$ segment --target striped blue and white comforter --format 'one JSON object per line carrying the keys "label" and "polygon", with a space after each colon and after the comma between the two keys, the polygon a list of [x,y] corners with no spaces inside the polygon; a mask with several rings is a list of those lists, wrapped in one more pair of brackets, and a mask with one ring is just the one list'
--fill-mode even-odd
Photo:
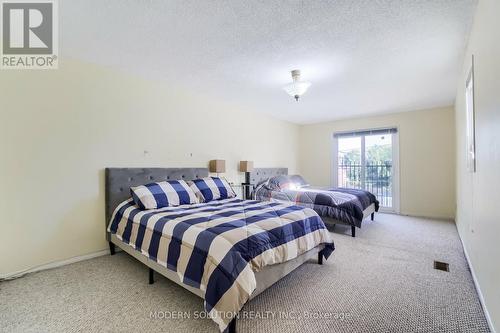
{"label": "striped blue and white comforter", "polygon": [[285,203],[248,201],[233,198],[218,201],[152,210],[140,210],[131,199],[122,203],[117,207],[107,230],[149,258],[177,273],[182,282],[205,292],[205,308],[221,330],[225,329],[233,317],[243,306],[256,288],[255,272],[266,266],[288,261],[320,245],[326,246],[323,254],[327,258],[335,248],[320,216],[311,209]]}

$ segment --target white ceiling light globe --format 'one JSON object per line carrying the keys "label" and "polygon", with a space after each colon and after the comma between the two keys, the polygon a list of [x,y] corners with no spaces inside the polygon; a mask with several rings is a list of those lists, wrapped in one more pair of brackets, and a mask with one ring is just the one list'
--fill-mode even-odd
{"label": "white ceiling light globe", "polygon": [[299,97],[303,95],[308,89],[311,85],[311,83],[306,81],[301,81],[300,78],[300,70],[292,70],[291,73],[293,81],[293,82],[283,87],[284,91],[287,92],[290,96],[294,97],[296,101],[298,101]]}

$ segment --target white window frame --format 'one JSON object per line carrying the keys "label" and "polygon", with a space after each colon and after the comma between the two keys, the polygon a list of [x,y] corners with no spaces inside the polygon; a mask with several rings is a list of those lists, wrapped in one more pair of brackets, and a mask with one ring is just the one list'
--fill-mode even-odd
{"label": "white window frame", "polygon": [[470,173],[474,173],[476,170],[476,161],[475,136],[475,107],[474,84],[474,58],[472,55],[472,62],[471,67],[468,74],[465,85],[465,100],[466,122],[466,155],[467,169]]}
{"label": "white window frame", "polygon": [[[390,134],[392,135],[393,177],[393,208],[385,207],[380,207],[380,211],[383,212],[400,214],[400,167],[399,144],[399,128],[396,126],[391,126],[391,128],[396,128],[398,132]],[[332,150],[333,154],[332,158],[331,179],[331,187],[338,187],[338,138],[332,133]],[[361,164],[365,166],[365,136],[361,136]],[[364,188],[364,174],[365,170],[362,167],[362,183]],[[373,130],[377,130],[375,129],[368,129],[365,131]],[[362,132],[366,130],[358,130]]]}

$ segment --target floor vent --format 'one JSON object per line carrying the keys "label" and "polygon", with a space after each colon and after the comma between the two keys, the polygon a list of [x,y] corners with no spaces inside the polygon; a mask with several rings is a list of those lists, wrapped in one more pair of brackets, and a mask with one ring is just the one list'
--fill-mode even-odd
{"label": "floor vent", "polygon": [[436,261],[434,261],[434,269],[440,270],[444,271],[449,272],[449,264],[444,262]]}

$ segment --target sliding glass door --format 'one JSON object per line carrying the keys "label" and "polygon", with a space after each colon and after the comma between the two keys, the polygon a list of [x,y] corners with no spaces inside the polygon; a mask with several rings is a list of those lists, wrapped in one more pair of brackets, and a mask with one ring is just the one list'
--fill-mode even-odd
{"label": "sliding glass door", "polygon": [[336,133],[334,136],[334,147],[333,180],[334,186],[339,187],[355,188],[367,190],[376,195],[383,209],[389,211],[398,211],[397,182],[399,173],[397,159],[398,152],[397,137],[397,130],[395,129],[383,129],[351,132],[347,133]]}

